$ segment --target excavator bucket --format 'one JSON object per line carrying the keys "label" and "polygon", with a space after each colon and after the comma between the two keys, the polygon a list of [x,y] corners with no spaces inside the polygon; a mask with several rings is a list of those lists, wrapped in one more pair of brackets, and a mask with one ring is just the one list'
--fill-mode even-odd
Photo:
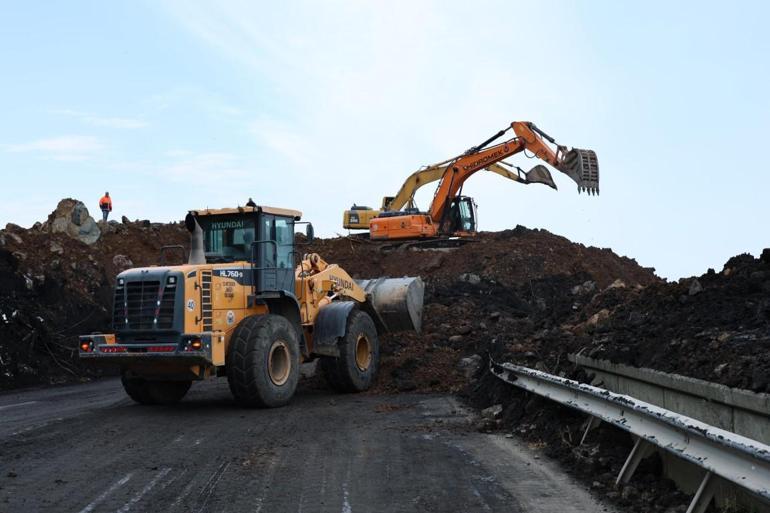
{"label": "excavator bucket", "polygon": [[536,165],[528,172],[524,174],[528,183],[537,183],[544,184],[554,189],[558,189],[549,170],[545,166],[541,165]]}
{"label": "excavator bucket", "polygon": [[591,150],[586,150],[574,148],[567,152],[561,164],[558,168],[561,172],[565,173],[577,183],[579,192],[585,191],[589,194],[599,194],[599,169],[598,160],[595,152]]}
{"label": "excavator bucket", "polygon": [[424,284],[420,277],[405,277],[403,278],[383,278],[367,280],[356,280],[357,284],[365,290],[367,298],[365,307],[374,311],[375,322],[387,331],[395,332],[400,331],[421,331],[424,290]]}

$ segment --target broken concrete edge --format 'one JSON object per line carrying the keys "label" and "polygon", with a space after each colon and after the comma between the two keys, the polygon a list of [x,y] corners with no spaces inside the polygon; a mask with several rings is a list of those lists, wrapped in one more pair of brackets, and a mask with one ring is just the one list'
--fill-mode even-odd
{"label": "broken concrete edge", "polygon": [[710,401],[717,402],[734,408],[747,410],[770,418],[770,394],[752,392],[748,390],[733,388],[724,385],[682,375],[663,372],[648,368],[640,368],[614,363],[610,361],[593,359],[579,354],[569,354],[568,358],[570,362],[590,370],[599,370],[633,379],[659,387],[663,387]]}

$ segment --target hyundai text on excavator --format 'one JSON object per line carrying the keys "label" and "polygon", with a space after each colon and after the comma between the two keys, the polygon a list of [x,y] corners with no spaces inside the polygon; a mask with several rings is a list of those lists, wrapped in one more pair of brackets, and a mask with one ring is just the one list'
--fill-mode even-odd
{"label": "hyundai text on excavator", "polygon": [[[472,198],[461,195],[463,184],[475,173],[485,169],[522,184],[541,183],[557,189],[549,170],[544,165],[537,165],[527,173],[503,160],[520,152],[527,151],[568,176],[577,183],[579,192],[585,191],[591,194],[599,194],[599,170],[597,157],[593,151],[574,148],[570,150],[558,144],[554,150],[544,140],[556,145],[555,140],[532,123],[517,121],[480,144],[471,148],[461,155],[421,169],[409,176],[395,197],[384,197],[380,211],[355,205],[344,213],[343,227],[349,229],[368,229],[370,238],[374,240],[393,240],[429,239],[470,236],[477,231],[476,205]],[[419,211],[414,202],[414,195],[420,187],[435,181],[440,181],[428,211]],[[508,130],[513,130],[515,137],[490,147],[491,143],[505,135]]]}
{"label": "hyundai text on excavator", "polygon": [[[167,404],[181,400],[195,380],[226,375],[233,397],[247,406],[275,407],[287,404],[295,392],[301,363],[320,358],[320,366],[331,386],[340,391],[362,391],[370,387],[377,373],[380,352],[378,335],[387,331],[420,330],[424,287],[420,278],[356,280],[336,264],[327,263],[317,254],[306,254],[299,259],[294,232],[302,214],[298,211],[257,206],[251,201],[244,207],[190,211],[184,221],[192,236],[188,264],[130,269],[117,275],[114,296],[112,334],[92,334],[79,337],[79,357],[88,362],[119,365],[125,392],[140,404]],[[307,222],[307,237],[312,241],[312,226]]]}

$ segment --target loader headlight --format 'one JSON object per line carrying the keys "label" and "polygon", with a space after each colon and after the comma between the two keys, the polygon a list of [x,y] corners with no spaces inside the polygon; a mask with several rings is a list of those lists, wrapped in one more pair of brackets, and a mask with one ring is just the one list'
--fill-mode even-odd
{"label": "loader headlight", "polygon": [[169,276],[167,280],[167,284],[172,285],[176,284],[177,281],[176,276]]}
{"label": "loader headlight", "polygon": [[80,350],[84,352],[91,352],[93,349],[93,341],[87,340],[82,340],[80,343]]}

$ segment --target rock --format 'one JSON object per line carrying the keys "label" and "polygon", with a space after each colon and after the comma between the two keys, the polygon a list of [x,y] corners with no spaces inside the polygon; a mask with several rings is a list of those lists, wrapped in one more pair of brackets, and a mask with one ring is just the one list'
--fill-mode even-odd
{"label": "rock", "polygon": [[125,225],[130,224],[130,221],[124,214],[121,218],[121,223]]}
{"label": "rock", "polygon": [[593,315],[586,321],[586,325],[591,326],[596,326],[609,318],[609,310],[603,309]]}
{"label": "rock", "polygon": [[489,316],[490,319],[493,320],[497,320],[499,319],[501,315],[500,312],[492,312]]}
{"label": "rock", "polygon": [[769,264],[770,266],[770,248],[764,248],[760,256],[760,261],[764,263],[765,264]]}
{"label": "rock", "polygon": [[34,282],[33,281],[29,276],[25,275],[24,274],[25,286],[28,290],[33,290],[34,286]]}
{"label": "rock", "polygon": [[308,378],[313,377],[316,373],[319,360],[317,359],[307,363],[300,365],[300,378]]}
{"label": "rock", "polygon": [[582,284],[576,286],[571,289],[571,295],[578,295],[587,294],[593,292],[596,288],[596,282],[592,281],[587,281]]}
{"label": "rock", "polygon": [[688,292],[689,295],[692,296],[696,295],[702,292],[703,292],[704,289],[699,280],[695,279],[693,279],[690,284]]}
{"label": "rock", "polygon": [[117,273],[122,272],[133,267],[134,265],[130,258],[124,255],[118,254],[113,257],[112,262],[116,269]]}
{"label": "rock", "polygon": [[630,325],[635,326],[641,326],[645,321],[645,315],[638,311],[634,311],[629,314],[628,321]]}
{"label": "rock", "polygon": [[458,333],[461,335],[466,335],[470,334],[473,330],[472,326],[466,324],[462,326],[458,329]]}
{"label": "rock", "polygon": [[481,364],[482,358],[479,354],[475,354],[469,357],[463,358],[458,362],[457,368],[462,371],[466,378],[469,378],[475,374],[478,370]]}
{"label": "rock", "polygon": [[428,273],[436,270],[440,268],[443,264],[444,256],[442,253],[437,253],[424,267],[423,265],[423,270]]}
{"label": "rock", "polygon": [[755,369],[752,374],[752,379],[750,387],[752,391],[757,392],[764,392],[768,388],[768,384],[770,384],[770,377],[764,372],[760,369]]}
{"label": "rock", "polygon": [[454,336],[450,336],[448,340],[450,344],[456,344],[462,342],[463,338],[463,336],[461,335],[452,335]]}
{"label": "rock", "polygon": [[59,243],[55,241],[51,241],[49,246],[49,250],[53,253],[60,255],[64,253],[64,248]]}
{"label": "rock", "polygon": [[491,420],[497,419],[501,414],[503,410],[502,404],[496,404],[482,410],[481,413],[482,418],[486,419]]}
{"label": "rock", "polygon": [[478,275],[471,273],[464,273],[459,276],[459,281],[468,283],[472,285],[477,285],[481,283],[481,279]]}
{"label": "rock", "polygon": [[635,487],[630,485],[626,485],[621,492],[621,497],[626,500],[630,500],[634,498],[638,495],[638,491]]}
{"label": "rock", "polygon": [[51,233],[64,233],[73,238],[90,245],[95,243],[101,237],[101,231],[94,219],[90,216],[87,208],[82,202],[72,199],[64,199],[59,202],[55,211],[49,215],[48,220],[41,228]]}
{"label": "rock", "polygon": [[23,242],[22,238],[18,235],[14,233],[11,232],[7,232],[7,236],[11,238],[16,244],[21,245]]}
{"label": "rock", "polygon": [[487,330],[487,326],[484,322],[480,322],[479,324],[479,328],[482,330]]}
{"label": "rock", "polygon": [[618,278],[611,284],[606,288],[608,289],[621,288],[626,288],[626,285],[624,281]]}
{"label": "rock", "polygon": [[721,363],[723,364],[718,365],[715,367],[713,372],[717,375],[721,375],[721,374],[728,365],[728,363]]}

